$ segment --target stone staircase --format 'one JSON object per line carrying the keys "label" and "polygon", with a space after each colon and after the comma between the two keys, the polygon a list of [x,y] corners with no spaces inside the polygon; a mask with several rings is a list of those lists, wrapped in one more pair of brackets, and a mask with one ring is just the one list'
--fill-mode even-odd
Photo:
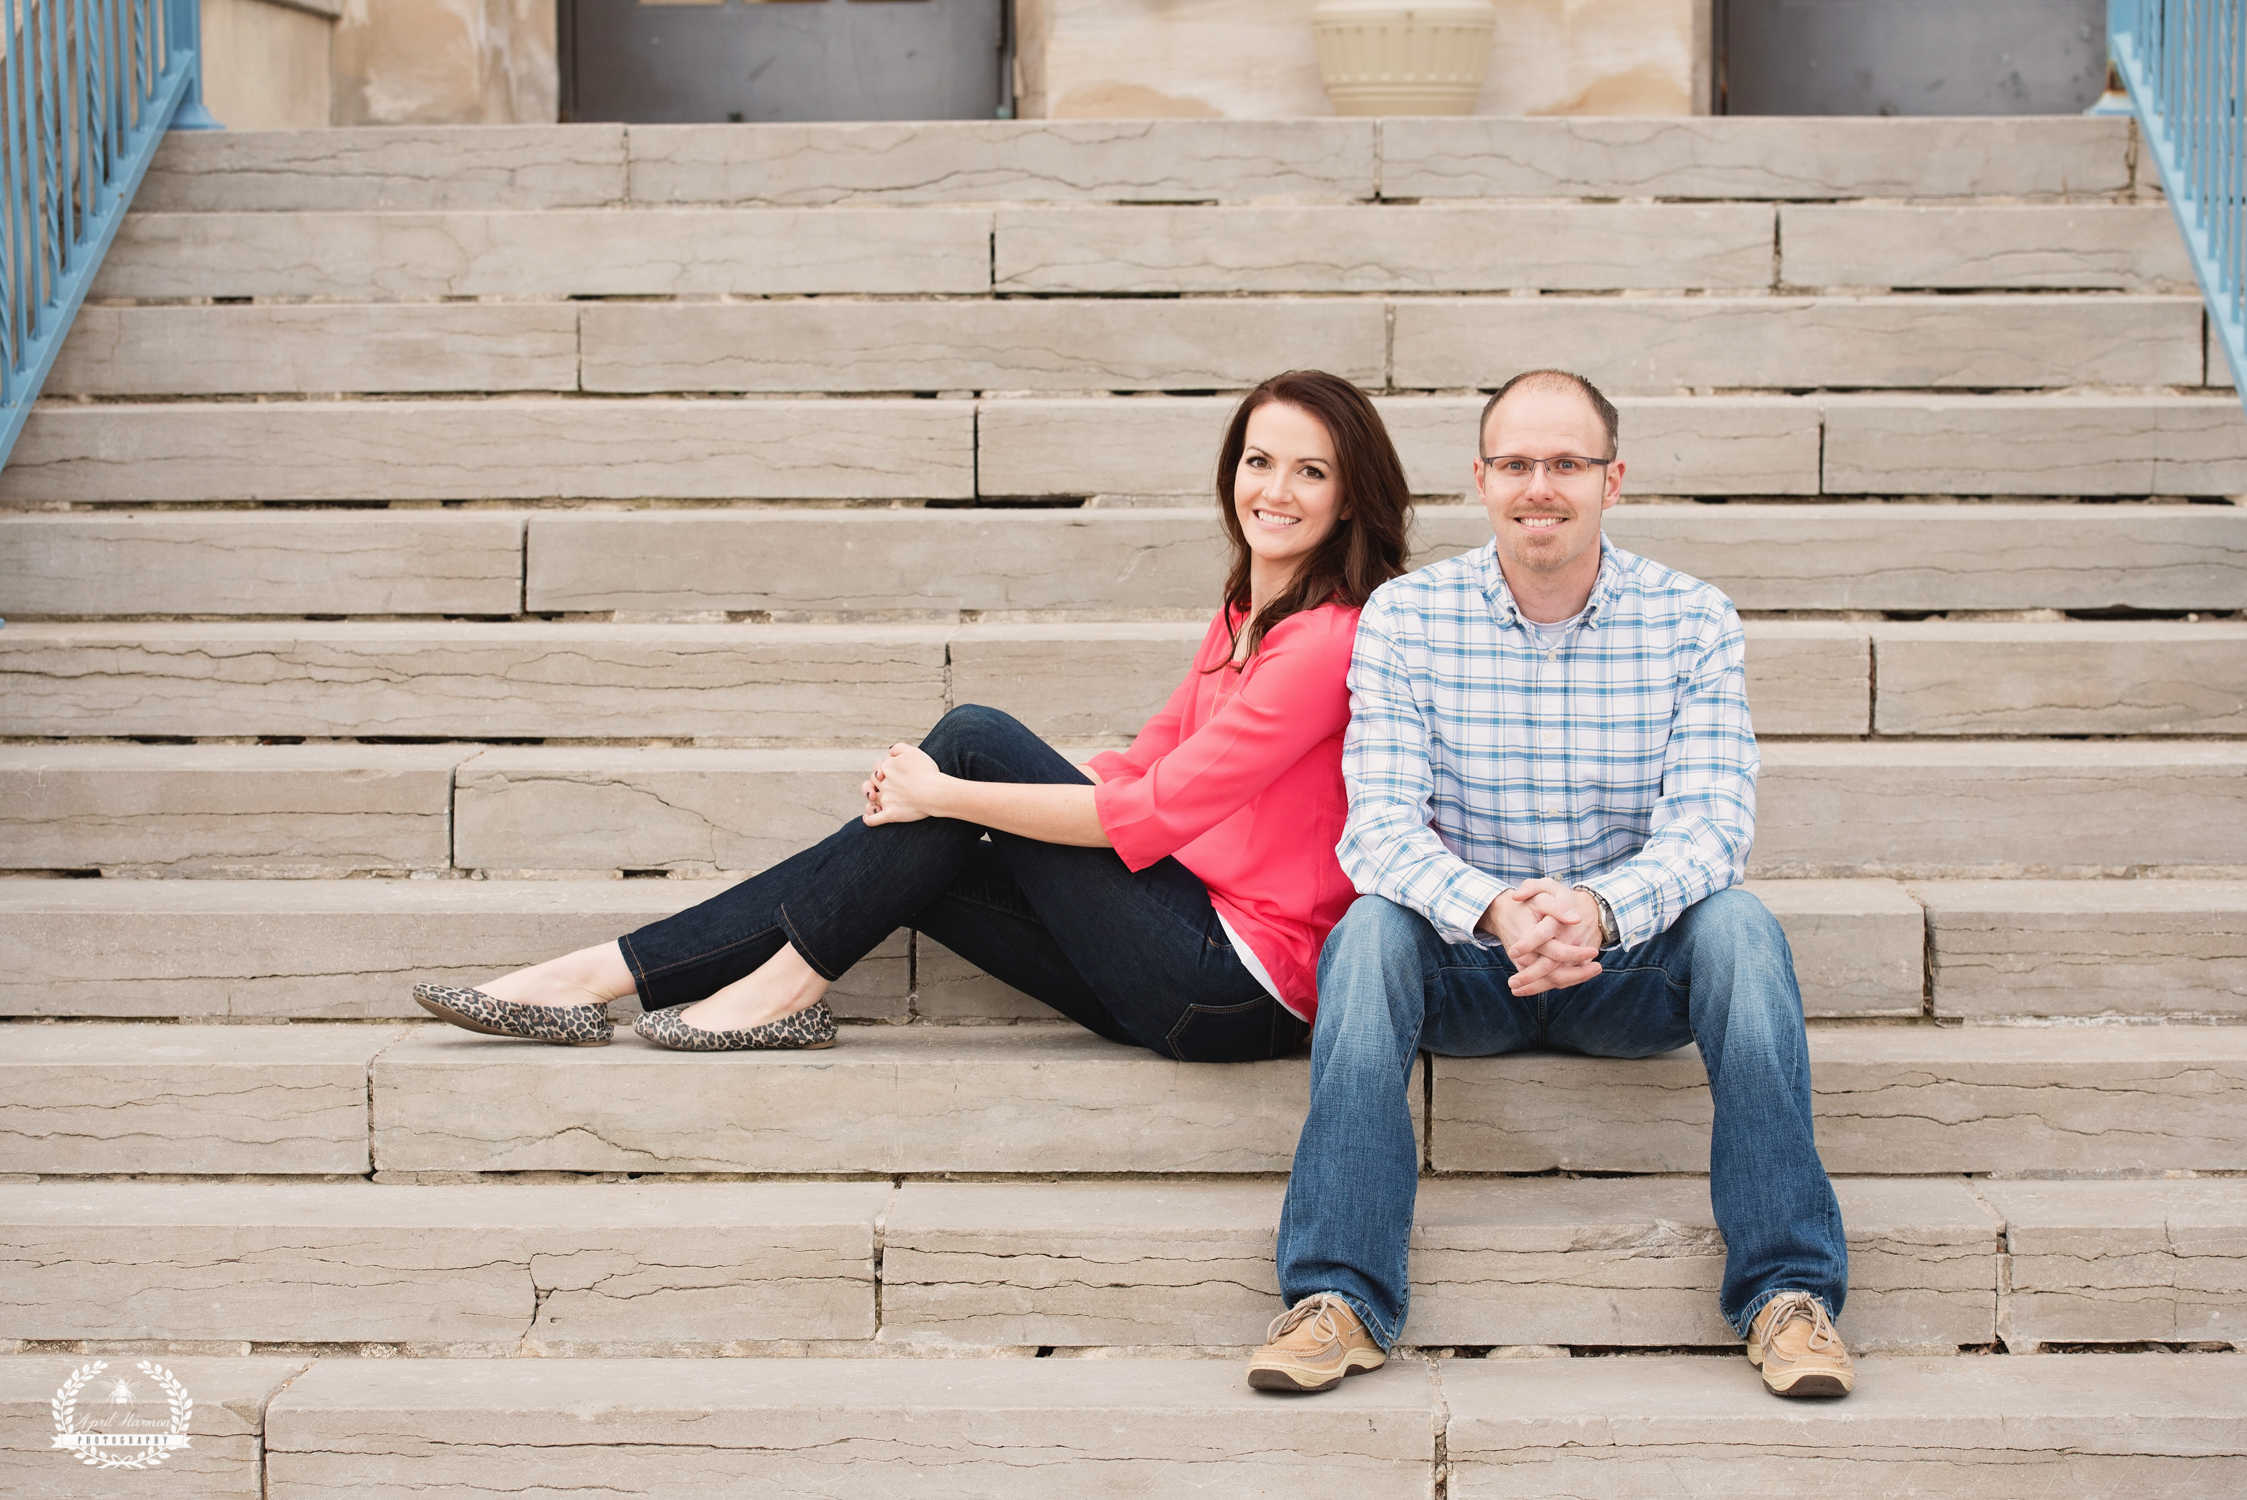
{"label": "stone staircase", "polygon": [[[0,1483],[25,1497],[111,1493],[52,1445],[48,1397],[76,1365],[160,1358],[196,1396],[195,1439],[155,1479],[206,1496],[1160,1495],[2201,1497],[2247,1487],[2247,524],[2247,420],[2209,343],[2177,233],[2125,120],[1451,120],[392,130],[175,137],[142,191],[0,488],[0,932]],[[1719,583],[1745,613],[1764,768],[1752,883],[1788,928],[1811,1016],[1821,1143],[1850,1225],[1859,1394],[1829,1407],[1769,1400],[1718,1320],[1700,1063],[1537,1056],[1422,1062],[1426,1155],[1404,1357],[1316,1402],[1249,1393],[1235,1359],[1277,1309],[1272,1229],[1308,1086],[1303,1062],[1194,1068],[1098,1042],[926,940],[900,933],[836,987],[844,1044],[821,1054],[536,1049],[418,1023],[411,980],[479,977],[631,928],[801,847],[850,813],[872,752],[966,701],[1002,706],[1068,746],[1121,744],[1190,658],[1221,570],[1208,467],[1236,392],[1289,364],[1335,369],[1375,389],[1420,493],[1423,558],[1488,535],[1463,491],[1480,391],[1546,361],[1582,370],[1620,398],[1630,502],[1608,518],[1620,543]]]}

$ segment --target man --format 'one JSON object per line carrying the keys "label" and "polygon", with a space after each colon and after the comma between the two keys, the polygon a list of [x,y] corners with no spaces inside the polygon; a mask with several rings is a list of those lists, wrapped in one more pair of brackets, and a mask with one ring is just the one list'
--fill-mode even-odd
{"label": "man", "polygon": [[1485,406],[1474,482],[1495,534],[1489,545],[1382,585],[1364,609],[1349,674],[1353,711],[1343,760],[1351,807],[1338,853],[1361,893],[1322,950],[1309,1108],[1277,1238],[1281,1289],[1290,1304],[1249,1366],[1252,1386],[1317,1391],[1382,1363],[1408,1311],[1407,1251],[1420,1161],[1406,1091],[1416,1051],[1480,1057],[1535,1047],[1630,1059],[1697,1044],[1715,1103],[1709,1186],[1728,1251],[1719,1306],[1775,1394],[1846,1396],[1854,1370],[1832,1323],[1846,1292],[1846,1251],[1838,1206],[1815,1149],[1802,1005],[1786,940],[1765,907],[1738,887],[1752,838],[1757,753],[1745,695],[1742,626],[1716,588],[1611,546],[1600,527],[1622,484],[1616,409],[1585,379],[1541,369],[1514,378]]}

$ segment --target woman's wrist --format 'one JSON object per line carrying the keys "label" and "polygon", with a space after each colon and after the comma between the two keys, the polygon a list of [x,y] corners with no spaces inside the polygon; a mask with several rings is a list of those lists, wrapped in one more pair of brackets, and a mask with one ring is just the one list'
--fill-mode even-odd
{"label": "woman's wrist", "polygon": [[940,772],[931,788],[931,793],[926,799],[928,816],[942,818],[956,818],[960,817],[959,794],[966,783],[962,779]]}

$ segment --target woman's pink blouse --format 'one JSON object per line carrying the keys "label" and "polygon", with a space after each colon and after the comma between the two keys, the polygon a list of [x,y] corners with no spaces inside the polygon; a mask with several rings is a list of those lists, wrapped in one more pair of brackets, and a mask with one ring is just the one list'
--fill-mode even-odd
{"label": "woman's pink blouse", "polygon": [[1103,780],[1096,790],[1097,814],[1116,851],[1134,872],[1172,855],[1204,882],[1216,907],[1262,962],[1288,1008],[1307,1020],[1316,1014],[1316,962],[1322,943],[1356,895],[1335,854],[1348,810],[1340,763],[1349,707],[1346,677],[1359,614],[1356,608],[1330,605],[1292,615],[1266,634],[1255,657],[1234,669],[1225,611],[1214,619],[1183,682],[1125,751],[1106,752],[1089,762]]}

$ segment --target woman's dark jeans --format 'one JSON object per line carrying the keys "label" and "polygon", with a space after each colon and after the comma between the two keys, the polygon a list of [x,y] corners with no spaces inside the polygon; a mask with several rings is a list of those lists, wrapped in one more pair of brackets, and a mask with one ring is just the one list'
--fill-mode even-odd
{"label": "woman's dark jeans", "polygon": [[[638,929],[619,940],[646,1009],[694,1002],[748,975],[790,942],[817,973],[835,980],[900,926],[915,929],[1105,1038],[1185,1061],[1257,1061],[1291,1053],[1309,1033],[1307,1025],[1275,1001],[1241,963],[1201,881],[1173,858],[1132,873],[1112,849],[1045,844],[948,818],[869,827],[855,818],[821,843],[687,911]],[[948,712],[920,746],[946,774],[979,781],[1087,785],[1090,779],[1015,719],[993,709],[966,705]]]}

